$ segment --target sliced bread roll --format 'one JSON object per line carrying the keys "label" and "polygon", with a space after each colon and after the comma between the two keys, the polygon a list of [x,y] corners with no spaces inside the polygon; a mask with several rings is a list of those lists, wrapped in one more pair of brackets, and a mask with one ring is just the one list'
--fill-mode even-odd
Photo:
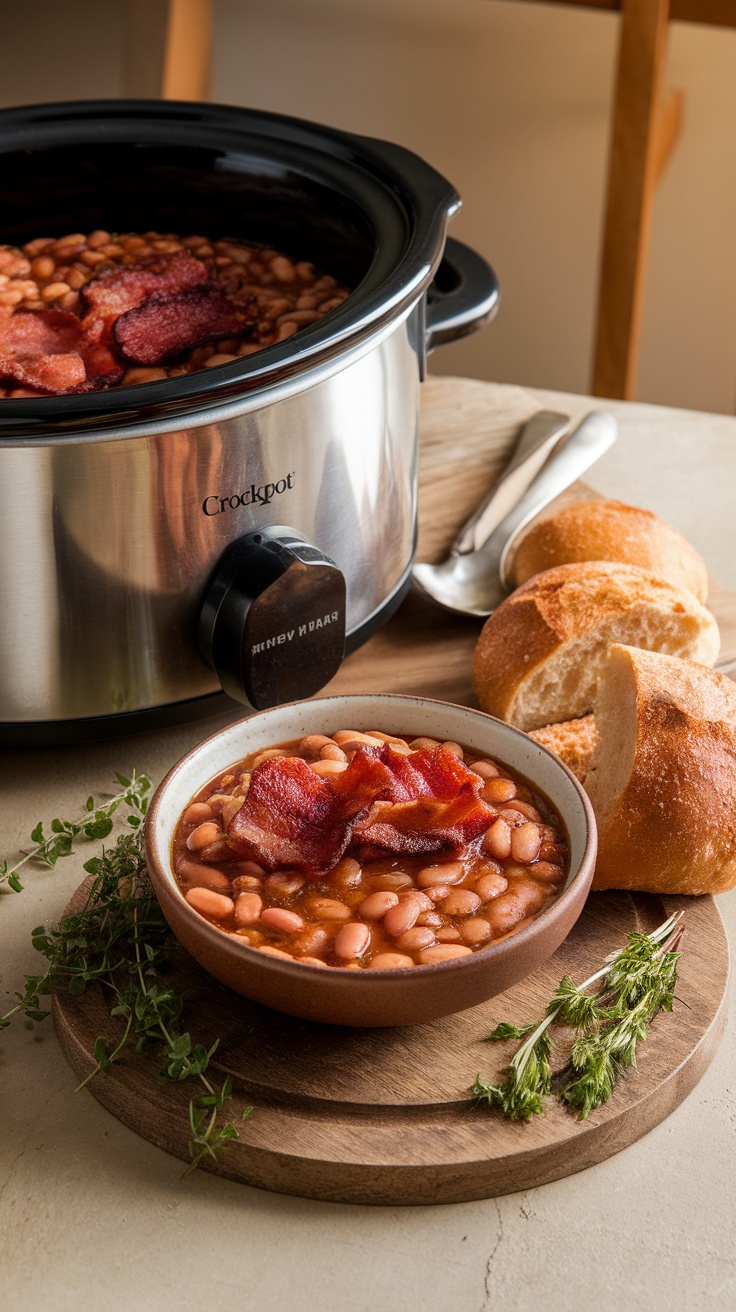
{"label": "sliced bread roll", "polygon": [[534,524],[516,547],[512,564],[513,585],[518,586],[537,573],[567,563],[597,560],[629,564],[643,568],[677,586],[687,588],[703,603],[707,598],[708,578],[704,560],[682,535],[651,512],[615,501],[594,500],[569,505],[551,516]]}
{"label": "sliced bread roll", "polygon": [[598,857],[593,889],[624,888],[674,894],[719,893],[736,884],[736,684],[729,678],[698,664],[626,646],[613,646],[601,678],[595,715],[600,744],[584,779],[598,822]]}
{"label": "sliced bread roll", "polygon": [[594,715],[590,714],[579,719],[549,725],[531,732],[531,737],[557,755],[583,785],[598,745],[598,734]]}
{"label": "sliced bread roll", "polygon": [[622,643],[659,651],[713,665],[719,649],[719,632],[714,618],[688,590],[680,589],[637,567],[601,562],[567,564],[535,576],[510,595],[486,622],[476,645],[473,664],[473,686],[480,708],[526,731],[591,713],[602,666],[611,643]]}

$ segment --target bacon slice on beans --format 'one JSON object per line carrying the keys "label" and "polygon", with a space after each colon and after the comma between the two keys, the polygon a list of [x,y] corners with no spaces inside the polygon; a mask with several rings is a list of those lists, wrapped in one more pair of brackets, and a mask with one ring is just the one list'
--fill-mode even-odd
{"label": "bacon slice on beans", "polygon": [[40,393],[59,395],[103,388],[119,380],[124,369],[106,347],[88,347],[80,320],[73,313],[52,309],[39,310],[19,310],[0,319],[0,377],[13,380]]}
{"label": "bacon slice on beans", "polygon": [[207,283],[209,276],[204,262],[185,252],[177,252],[163,257],[150,265],[113,269],[92,279],[82,287],[80,294],[86,306],[98,317],[114,319],[139,305],[153,294],[173,295],[186,288]]}
{"label": "bacon slice on beans", "polygon": [[240,332],[248,321],[248,313],[234,307],[220,288],[214,282],[188,288],[174,294],[153,295],[137,307],[126,312],[116,319],[113,329],[113,337],[120,351],[128,361],[144,365],[158,365],[209,338],[224,337]]}
{"label": "bacon slice on beans", "polygon": [[393,784],[388,797],[377,799],[369,812],[355,824],[352,840],[397,853],[433,852],[467,843],[485,832],[497,815],[479,797],[485,783],[448,749],[440,747],[418,751],[409,756],[401,756],[391,753]]}
{"label": "bacon slice on beans", "polygon": [[339,778],[341,782],[352,772],[354,791],[317,776],[301,757],[269,758],[253,771],[246,800],[227,828],[230,843],[240,855],[256,860],[267,868],[287,866],[316,873],[332,868],[343,854],[349,842],[354,816],[367,810],[376,795],[390,783],[389,773],[381,763],[370,759],[356,763],[357,753],[350,767]]}
{"label": "bacon slice on beans", "polygon": [[403,758],[385,744],[375,748],[359,747],[346,771],[324,779],[316,775],[301,758],[270,758],[254,770],[246,799],[228,827],[228,839],[238,853],[270,868],[289,866],[317,876],[332,868],[352,843],[367,844],[387,852],[408,853],[435,852],[452,848],[485,832],[497,814],[479,799],[485,782],[465,767],[454,754],[441,746]]}

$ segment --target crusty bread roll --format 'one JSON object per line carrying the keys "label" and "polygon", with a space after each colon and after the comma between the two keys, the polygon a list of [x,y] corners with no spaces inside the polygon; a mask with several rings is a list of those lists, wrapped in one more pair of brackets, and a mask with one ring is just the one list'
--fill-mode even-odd
{"label": "crusty bread roll", "polygon": [[682,535],[651,512],[615,501],[594,500],[569,505],[548,518],[535,523],[520,541],[514,552],[511,572],[514,586],[518,586],[537,573],[566,563],[598,560],[625,563],[643,568],[677,586],[687,588],[703,603],[707,599],[708,579],[705,563],[698,553]]}
{"label": "crusty bread roll", "polygon": [[510,595],[486,622],[476,645],[473,664],[473,688],[482,709],[526,731],[588,714],[592,709],[599,676],[609,645],[618,642],[660,651],[713,665],[720,646],[716,621],[689,590],[679,589],[637,567],[600,562],[566,564],[535,576]]}
{"label": "crusty bread roll", "polygon": [[538,742],[556,754],[578,779],[583,785],[598,744],[598,734],[594,715],[590,714],[579,719],[549,725],[531,732],[530,736]]}
{"label": "crusty bread roll", "polygon": [[702,665],[618,644],[611,648],[601,679],[595,712],[600,744],[586,774],[585,786],[595,810],[599,834],[597,865],[592,887],[642,890],[674,894],[720,893],[736,884],[736,686],[732,680]]}

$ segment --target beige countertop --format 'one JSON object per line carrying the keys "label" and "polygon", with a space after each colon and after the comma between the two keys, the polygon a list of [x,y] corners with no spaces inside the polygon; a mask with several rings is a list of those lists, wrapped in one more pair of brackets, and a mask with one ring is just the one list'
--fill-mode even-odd
{"label": "beige countertop", "polygon": [[[120,1124],[87,1093],[74,1094],[75,1081],[48,1021],[31,1033],[20,1023],[0,1033],[0,1214],[2,1221],[0,1312],[192,1309],[226,1303],[233,1308],[290,1308],[298,1312],[391,1312],[419,1306],[461,1312],[599,1309],[615,1304],[630,1309],[729,1309],[736,1304],[736,1052],[732,1020],[712,1066],[687,1100],[647,1137],[597,1167],[531,1191],[468,1204],[399,1208],[319,1203],[259,1191],[199,1172],[181,1182],[181,1164]],[[622,439],[589,477],[597,490],[661,512],[694,541],[721,586],[736,587],[736,419],[617,403]],[[0,854],[12,855],[25,845],[36,820],[77,813],[86,795],[110,789],[115,771],[138,768],[158,781],[178,755],[228,717],[214,721],[111,742],[59,748],[5,750],[0,761]],[[0,1013],[9,1007],[25,973],[39,968],[29,935],[34,926],[55,921],[82,875],[80,852],[49,870],[29,870],[24,893],[0,897]],[[589,399],[537,392],[528,395],[545,405],[579,414],[592,407]],[[463,382],[465,388],[482,388],[487,406],[508,405],[517,389]],[[736,935],[736,891],[717,900],[732,944]],[[430,383],[424,401],[431,404],[440,384]]]}

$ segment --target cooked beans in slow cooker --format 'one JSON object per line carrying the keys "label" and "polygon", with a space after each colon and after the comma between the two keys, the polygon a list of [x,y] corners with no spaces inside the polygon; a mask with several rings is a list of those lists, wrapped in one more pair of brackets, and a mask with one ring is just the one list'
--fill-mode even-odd
{"label": "cooked beans in slow cooker", "polygon": [[0,244],[0,397],[24,397],[98,390],[166,379],[227,363],[284,340],[336,308],[350,292],[307,260],[295,260],[280,252],[229,239],[211,240],[202,235],[182,237],[170,233],[118,234],[96,231],[33,239],[21,248]]}
{"label": "cooked beans in slow cooker", "polygon": [[389,969],[430,964],[470,954],[520,929],[559,894],[569,865],[563,824],[548,801],[505,767],[455,743],[346,729],[260,750],[222,772],[192,799],[177,824],[171,853],[177,880],[190,906],[221,929],[260,951],[322,967]]}

